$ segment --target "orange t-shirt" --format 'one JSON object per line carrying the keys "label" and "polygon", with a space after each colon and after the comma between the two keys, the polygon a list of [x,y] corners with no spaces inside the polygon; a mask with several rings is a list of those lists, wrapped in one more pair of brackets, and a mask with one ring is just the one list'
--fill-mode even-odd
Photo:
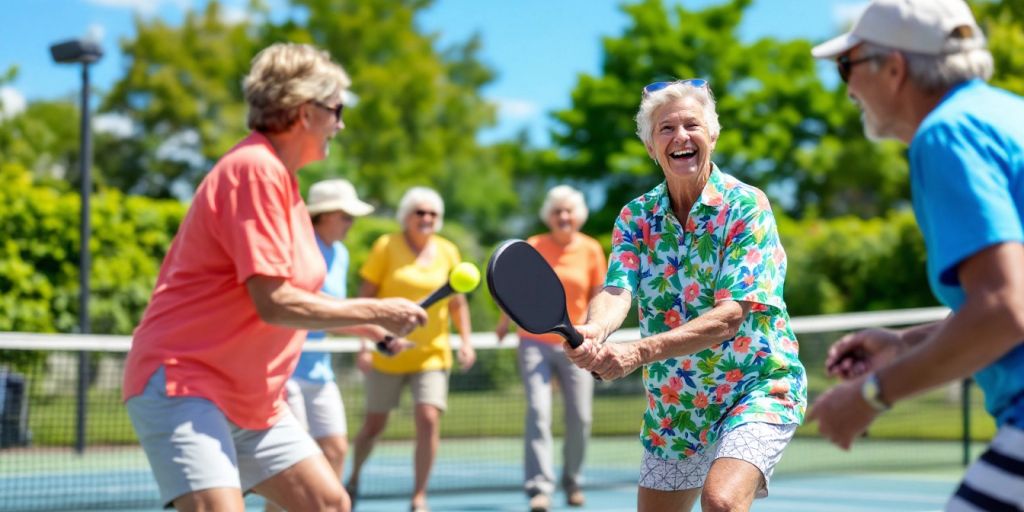
{"label": "orange t-shirt", "polygon": [[[550,234],[536,235],[527,239],[528,243],[536,249],[553,269],[562,283],[566,293],[567,309],[571,323],[578,324],[585,320],[586,313],[593,291],[604,283],[607,264],[604,252],[598,241],[581,233],[576,233],[570,243],[565,247],[556,243]],[[519,336],[548,343],[561,344],[564,338],[557,334],[546,334],[542,335],[532,334],[520,328],[516,331]]]}
{"label": "orange t-shirt", "polygon": [[310,217],[301,197],[297,180],[282,164],[266,137],[255,131],[221,158],[201,183],[163,263],[153,295],[134,336],[126,361],[123,394],[125,400],[142,392],[149,378],[162,364],[165,368],[167,396],[194,396],[209,399],[237,426],[248,429],[264,429],[273,426],[287,407],[282,398],[283,388],[299,357],[306,331],[265,324],[258,314],[244,283],[254,275],[285,278],[292,286],[314,293],[321,288],[327,269],[315,241]]}

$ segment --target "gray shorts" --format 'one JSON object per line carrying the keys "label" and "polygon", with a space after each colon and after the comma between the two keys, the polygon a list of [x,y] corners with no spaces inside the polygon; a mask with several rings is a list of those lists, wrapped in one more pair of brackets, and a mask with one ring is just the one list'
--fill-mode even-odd
{"label": "gray shorts", "polygon": [[643,455],[639,486],[660,491],[678,491],[702,487],[714,461],[720,458],[732,458],[747,461],[759,469],[763,477],[762,485],[757,492],[756,498],[768,497],[768,485],[775,466],[782,458],[783,451],[795,433],[797,424],[779,425],[757,422],[740,425],[724,433],[718,441],[703,452],[681,460],[668,460],[660,458],[645,450]]}
{"label": "gray shorts", "polygon": [[366,376],[366,412],[381,413],[388,412],[398,407],[402,390],[407,383],[410,387],[412,392],[414,404],[425,404],[434,406],[443,412],[447,407],[448,381],[449,375],[447,371],[437,370],[406,374],[390,374],[371,369]]}
{"label": "gray shorts", "polygon": [[267,430],[248,430],[237,427],[210,401],[199,397],[167,397],[164,371],[162,367],[151,376],[143,393],[128,400],[126,406],[135,431],[144,449],[158,485],[162,502],[169,507],[174,499],[191,492],[214,488],[237,488],[245,492],[261,482],[309,457],[320,453],[320,448],[290,412]]}
{"label": "gray shorts", "polygon": [[347,432],[347,425],[344,405],[336,382],[316,382],[293,378],[286,382],[286,396],[288,405],[299,423],[306,426],[311,436],[315,439],[331,436],[345,436]]}

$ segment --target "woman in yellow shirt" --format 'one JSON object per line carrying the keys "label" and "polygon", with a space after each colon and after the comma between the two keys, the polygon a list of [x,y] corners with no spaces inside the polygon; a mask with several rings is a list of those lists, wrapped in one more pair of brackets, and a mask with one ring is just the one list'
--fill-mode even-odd
{"label": "woman in yellow shirt", "polygon": [[[386,427],[390,411],[398,406],[401,392],[407,384],[413,393],[416,437],[414,490],[410,506],[413,512],[426,512],[426,486],[440,441],[440,417],[447,405],[448,378],[452,364],[452,350],[449,340],[449,318],[453,319],[461,340],[458,352],[459,365],[464,372],[475,363],[476,355],[470,343],[471,324],[467,301],[463,295],[454,295],[451,299],[442,301],[427,309],[428,321],[401,341],[405,349],[393,355],[378,354],[365,343],[356,362],[366,376],[366,418],[355,440],[352,473],[346,486],[354,502],[357,496],[361,469],[371,452],[376,440]],[[413,187],[402,196],[396,216],[404,229],[399,233],[381,236],[374,244],[370,254],[359,274],[363,280],[360,290],[361,297],[402,297],[418,301],[446,283],[451,269],[462,260],[455,244],[435,234],[442,226],[444,203],[436,191],[424,187]]]}

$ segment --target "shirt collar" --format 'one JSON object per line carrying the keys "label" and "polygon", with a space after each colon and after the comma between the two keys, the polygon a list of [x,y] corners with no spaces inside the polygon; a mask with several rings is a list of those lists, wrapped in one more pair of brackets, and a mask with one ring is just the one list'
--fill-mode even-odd
{"label": "shirt collar", "polygon": [[[691,208],[691,214],[697,207],[708,207],[717,209],[724,204],[724,190],[725,190],[723,174],[714,162],[711,162],[712,168],[709,178],[698,199]],[[662,181],[655,190],[659,196],[658,203],[661,210],[667,212],[672,212],[666,181]]]}

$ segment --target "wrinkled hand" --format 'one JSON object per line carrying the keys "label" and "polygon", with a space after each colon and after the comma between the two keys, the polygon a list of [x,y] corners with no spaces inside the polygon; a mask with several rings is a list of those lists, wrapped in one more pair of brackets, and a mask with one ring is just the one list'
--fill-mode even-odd
{"label": "wrinkled hand", "polygon": [[457,358],[461,371],[464,372],[468,371],[474,364],[476,360],[476,353],[474,348],[469,343],[463,342],[459,348],[457,354]]}
{"label": "wrinkled hand", "polygon": [[357,367],[363,374],[367,374],[371,371],[372,367],[372,355],[371,351],[363,349],[359,352],[356,357],[356,363]]}
{"label": "wrinkled hand", "polygon": [[580,368],[587,369],[594,359],[599,351],[600,345],[604,342],[605,337],[598,326],[594,324],[583,324],[585,325],[574,326],[584,339],[583,343],[578,347],[574,348],[566,341],[563,342],[563,349],[568,358]]}
{"label": "wrinkled hand", "polygon": [[380,299],[381,307],[381,318],[377,323],[398,337],[403,337],[415,329],[425,324],[427,320],[426,312],[419,305],[405,298],[386,298]]}
{"label": "wrinkled hand", "polygon": [[876,370],[894,359],[908,347],[895,330],[872,328],[849,334],[836,341],[829,350],[825,363],[827,374],[846,380],[856,378]]}
{"label": "wrinkled hand", "polygon": [[849,450],[854,440],[863,434],[879,413],[867,403],[863,399],[859,391],[864,377],[844,382],[830,389],[816,399],[807,414],[805,423],[808,424],[819,421],[819,432],[823,437],[844,450]]}
{"label": "wrinkled hand", "polygon": [[393,356],[411,347],[415,346],[415,344],[405,338],[400,338],[389,335],[387,335],[378,342],[377,345],[378,350],[384,354],[389,356]]}
{"label": "wrinkled hand", "polygon": [[607,343],[601,346],[591,365],[587,369],[601,378],[601,380],[608,381],[621,378],[631,373],[641,366],[641,362],[637,342],[629,343]]}

